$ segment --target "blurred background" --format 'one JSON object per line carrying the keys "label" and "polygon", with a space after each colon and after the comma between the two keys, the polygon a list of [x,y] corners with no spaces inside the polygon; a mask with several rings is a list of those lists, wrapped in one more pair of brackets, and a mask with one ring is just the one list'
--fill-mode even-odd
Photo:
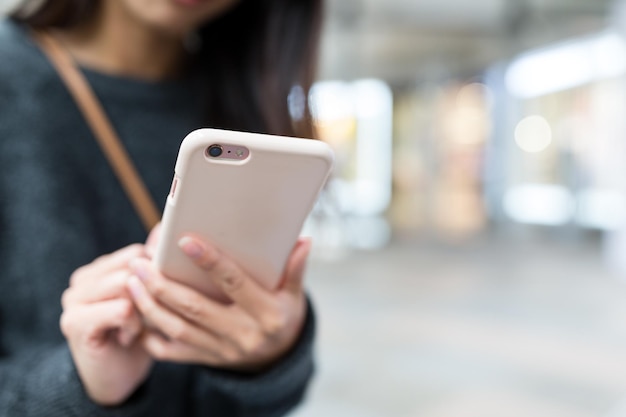
{"label": "blurred background", "polygon": [[[319,79],[309,98],[320,134],[337,152],[337,164],[334,176],[306,226],[305,233],[313,236],[315,245],[307,280],[319,314],[318,373],[305,404],[292,414],[298,417],[418,417],[592,417],[626,417],[626,2],[608,0],[327,0]],[[292,116],[302,117],[303,90],[294,89],[290,98]]]}

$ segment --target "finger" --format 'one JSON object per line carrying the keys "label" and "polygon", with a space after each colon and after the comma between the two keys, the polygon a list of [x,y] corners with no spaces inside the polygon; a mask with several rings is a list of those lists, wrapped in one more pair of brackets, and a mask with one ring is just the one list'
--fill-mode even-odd
{"label": "finger", "polygon": [[214,281],[231,300],[254,316],[275,306],[272,294],[262,286],[227,256],[219,252],[216,248],[190,236],[185,236],[178,242],[181,248],[199,267],[206,271],[208,277]]}
{"label": "finger", "polygon": [[274,338],[283,331],[290,319],[290,312],[281,301],[277,294],[269,291],[262,287],[229,258],[210,245],[191,236],[187,236],[181,239],[179,246],[202,268],[207,272],[207,276],[214,281],[235,304],[247,312],[258,324],[268,336]]}
{"label": "finger", "polygon": [[200,349],[180,342],[169,340],[154,331],[147,331],[142,335],[141,342],[143,347],[150,356],[157,360],[164,361],[168,361],[182,363],[194,363],[213,366],[223,363],[224,359],[220,359],[222,355],[218,351],[214,351],[206,349]]}
{"label": "finger", "polygon": [[135,243],[118,250],[109,254],[106,254],[99,257],[91,264],[94,270],[99,272],[103,272],[127,266],[128,262],[136,257],[145,256],[145,246],[139,243]]}
{"label": "finger", "polygon": [[93,347],[99,347],[107,340],[111,330],[118,329],[124,329],[129,332],[141,327],[140,321],[130,300],[120,299],[116,299],[88,305],[84,305],[64,311],[61,317],[61,330],[66,337],[74,342],[85,343]]}
{"label": "finger", "polygon": [[75,285],[67,289],[62,296],[62,307],[67,308],[75,304],[86,304],[108,300],[123,297],[128,297],[126,283],[130,275],[130,271],[126,269],[120,270],[109,273],[91,285]]}
{"label": "finger", "polygon": [[303,284],[307,261],[311,247],[311,238],[299,238],[287,262],[283,275],[282,284],[280,288],[292,294],[301,294],[303,291]]}
{"label": "finger", "polygon": [[158,240],[159,240],[161,227],[161,223],[158,223],[150,232],[145,244],[145,251],[148,258],[152,259],[155,253]]}
{"label": "finger", "polygon": [[100,256],[90,263],[77,269],[70,278],[70,286],[77,285],[81,282],[101,276],[115,270],[122,268],[126,268],[129,262],[133,259],[145,256],[144,245],[138,244],[133,244],[112,253]]}
{"label": "finger", "polygon": [[208,298],[201,293],[190,287],[164,277],[154,266],[150,261],[143,259],[138,259],[131,262],[131,267],[134,273],[139,277],[150,294],[161,304],[190,322],[220,336],[225,336],[231,333],[236,324],[235,319],[241,320],[250,319],[241,313],[240,317],[235,317],[238,311]]}
{"label": "finger", "polygon": [[128,281],[128,287],[138,310],[150,326],[164,335],[170,340],[177,341],[211,351],[216,349],[219,344],[217,337],[206,330],[192,324],[166,308],[157,303],[151,296],[141,281],[136,276],[132,276]]}

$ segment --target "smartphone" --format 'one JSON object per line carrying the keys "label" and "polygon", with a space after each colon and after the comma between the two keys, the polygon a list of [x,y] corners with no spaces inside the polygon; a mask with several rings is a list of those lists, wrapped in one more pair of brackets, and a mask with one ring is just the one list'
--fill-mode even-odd
{"label": "smartphone", "polygon": [[334,158],[331,148],[324,142],[317,140],[213,129],[198,129],[186,136],[180,145],[173,182],[165,206],[154,262],[164,275],[188,285],[215,299],[224,300],[224,295],[201,268],[197,266],[182,252],[177,243],[184,234],[192,234],[216,246],[221,252],[230,257],[267,289],[277,288],[287,260],[306,220],[331,172]]}

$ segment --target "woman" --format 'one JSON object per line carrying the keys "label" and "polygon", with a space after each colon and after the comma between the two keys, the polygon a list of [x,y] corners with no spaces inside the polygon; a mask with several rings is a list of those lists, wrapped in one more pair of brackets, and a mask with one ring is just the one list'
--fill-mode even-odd
{"label": "woman", "polygon": [[188,131],[204,126],[301,136],[311,135],[310,119],[291,120],[286,99],[293,86],[310,87],[319,27],[320,0],[27,0],[0,28],[0,232],[0,416],[209,416],[264,416],[284,414],[301,400],[312,372],[313,317],[303,292],[302,275],[310,244],[299,240],[288,262],[280,289],[265,291],[216,248],[187,236],[179,244],[234,301],[228,305],[219,304],[153,270],[149,258],[156,234],[144,246],[145,231],[70,95],[30,36],[31,29],[45,29],[71,54],[89,81],[152,195],[160,202],[167,195],[178,145]]}

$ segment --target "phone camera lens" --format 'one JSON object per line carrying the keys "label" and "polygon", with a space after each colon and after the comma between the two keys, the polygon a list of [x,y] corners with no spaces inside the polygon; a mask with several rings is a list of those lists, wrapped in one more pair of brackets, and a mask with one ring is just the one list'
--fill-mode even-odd
{"label": "phone camera lens", "polygon": [[222,147],[219,145],[215,144],[210,146],[209,147],[207,150],[207,154],[212,157],[220,157],[218,156],[222,155],[223,151]]}

